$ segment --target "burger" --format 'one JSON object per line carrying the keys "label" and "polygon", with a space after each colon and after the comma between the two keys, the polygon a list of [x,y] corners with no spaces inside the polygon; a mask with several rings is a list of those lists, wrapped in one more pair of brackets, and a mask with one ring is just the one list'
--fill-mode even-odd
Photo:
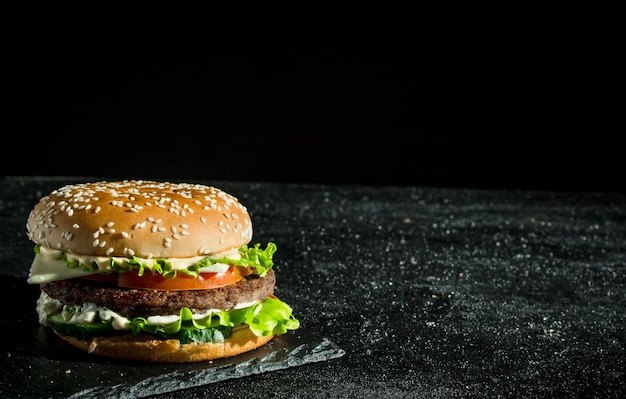
{"label": "burger", "polygon": [[68,185],[57,189],[40,199],[29,214],[26,226],[28,238],[35,243],[33,261],[27,283],[39,285],[41,291],[36,306],[40,324],[52,329],[57,336],[83,351],[104,357],[143,362],[195,362],[228,357],[251,351],[266,344],[276,336],[299,328],[299,322],[293,315],[291,307],[274,295],[276,280],[272,258],[278,247],[273,243],[250,245],[253,233],[251,219],[246,207],[233,196],[215,187],[198,184],[131,180],[121,180]]}

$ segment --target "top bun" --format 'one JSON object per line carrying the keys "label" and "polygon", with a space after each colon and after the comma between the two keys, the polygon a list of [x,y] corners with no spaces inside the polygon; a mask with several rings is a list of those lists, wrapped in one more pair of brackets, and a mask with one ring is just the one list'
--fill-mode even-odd
{"label": "top bun", "polygon": [[43,246],[78,255],[154,258],[189,257],[214,254],[240,247],[250,242],[252,235],[252,225],[247,209],[234,197],[214,187],[197,184],[128,180],[70,185],[57,189],[39,201],[29,215],[26,226],[29,239]]}

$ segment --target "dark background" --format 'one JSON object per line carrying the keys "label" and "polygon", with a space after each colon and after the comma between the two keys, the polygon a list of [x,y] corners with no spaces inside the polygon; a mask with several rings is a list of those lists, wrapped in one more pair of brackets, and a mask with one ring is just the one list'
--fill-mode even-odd
{"label": "dark background", "polygon": [[194,180],[198,179],[248,181],[594,191],[625,191],[620,174],[622,121],[613,125],[618,110],[613,95],[622,96],[614,76],[619,51],[610,25],[579,18],[511,19],[509,14],[495,15],[484,21],[430,20],[430,16],[382,18],[337,17],[321,19],[292,15],[270,18],[225,18],[209,15],[203,23],[155,20],[126,22],[105,18],[25,20],[6,37],[4,65],[9,67],[9,120],[18,119],[5,135],[4,175],[89,176]]}

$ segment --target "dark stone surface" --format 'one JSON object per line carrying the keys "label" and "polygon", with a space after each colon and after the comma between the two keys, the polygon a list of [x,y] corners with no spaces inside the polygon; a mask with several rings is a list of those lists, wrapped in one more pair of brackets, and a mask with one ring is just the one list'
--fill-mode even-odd
{"label": "dark stone surface", "polygon": [[[276,242],[277,294],[292,306],[304,329],[331,341],[346,352],[344,356],[253,375],[248,375],[159,395],[155,391],[137,390],[136,396],[188,399],[206,397],[270,397],[285,398],[356,397],[474,397],[582,397],[617,398],[625,390],[626,240],[626,198],[623,194],[461,189],[352,185],[316,185],[205,181],[233,194],[249,207],[255,228],[253,242]],[[25,223],[28,213],[39,197],[62,185],[83,180],[78,178],[9,178],[2,179],[0,203],[0,273],[15,284],[27,276],[32,258],[32,245],[25,237]],[[3,311],[3,349],[15,340],[15,350],[2,353],[2,387],[17,377],[22,381],[41,363],[52,360],[32,355],[33,349],[19,339],[38,327],[32,314],[7,319]],[[93,378],[105,386],[111,379],[101,362],[85,360],[79,364],[93,371]],[[28,287],[21,297],[3,299],[34,306],[33,287]]]}

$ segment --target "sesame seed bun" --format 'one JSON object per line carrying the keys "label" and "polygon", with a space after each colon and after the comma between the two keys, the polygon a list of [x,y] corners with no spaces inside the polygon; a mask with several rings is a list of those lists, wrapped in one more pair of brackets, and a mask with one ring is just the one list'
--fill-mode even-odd
{"label": "sesame seed bun", "polygon": [[214,187],[197,184],[127,180],[112,182],[101,182],[71,185],[57,189],[39,201],[29,215],[26,226],[29,239],[42,246],[74,254],[97,256],[111,256],[151,258],[188,257],[219,253],[243,246],[252,239],[252,224],[246,208],[234,197]]}
{"label": "sesame seed bun", "polygon": [[152,339],[148,337],[136,337],[129,335],[96,338],[89,340],[84,340],[55,333],[71,345],[91,354],[123,360],[143,362],[161,362],[176,363],[206,361],[233,356],[253,350],[269,342],[275,336],[271,335],[258,337],[247,327],[243,326],[233,329],[231,336],[221,343],[206,343],[180,344],[180,341],[174,339],[166,340]]}

